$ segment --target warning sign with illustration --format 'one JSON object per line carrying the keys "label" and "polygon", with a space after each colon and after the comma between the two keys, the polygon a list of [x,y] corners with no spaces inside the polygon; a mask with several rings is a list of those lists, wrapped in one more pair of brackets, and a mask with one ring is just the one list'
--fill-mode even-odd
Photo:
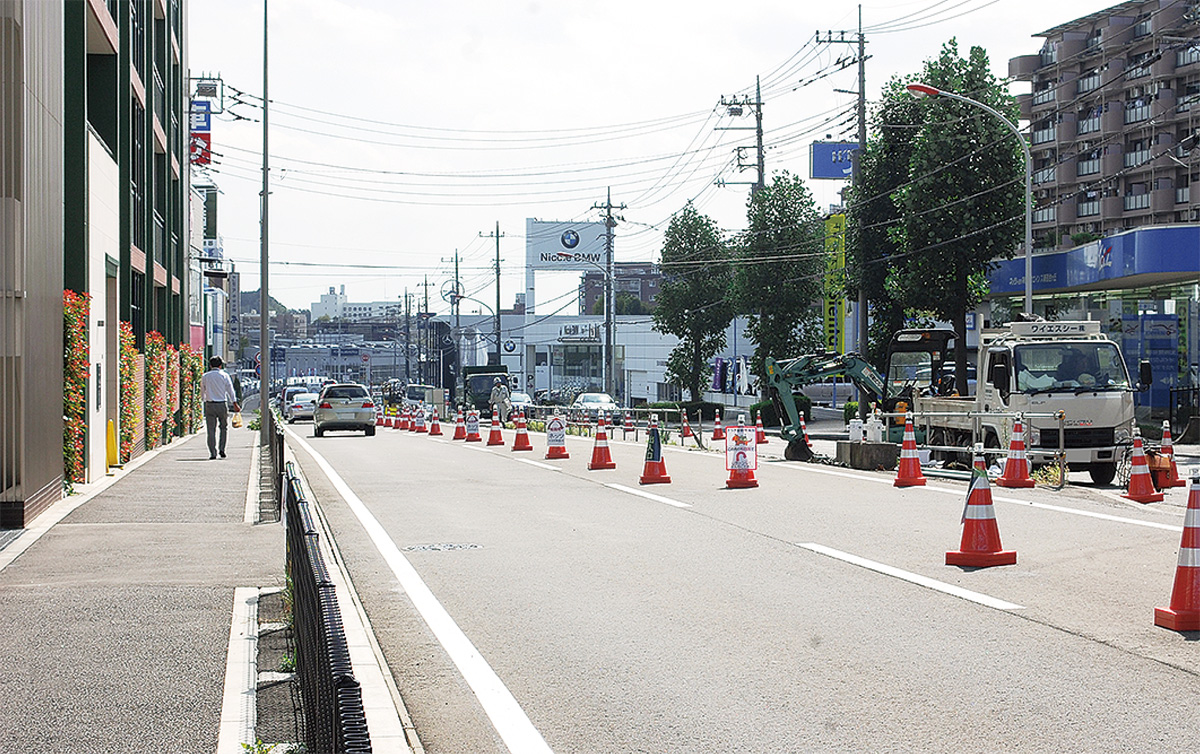
{"label": "warning sign with illustration", "polygon": [[565,446],[565,422],[562,417],[556,415],[547,420],[546,425],[547,441],[548,445],[555,446]]}
{"label": "warning sign with illustration", "polygon": [[478,411],[469,411],[465,421],[466,430],[468,435],[479,435],[480,419]]}
{"label": "warning sign with illustration", "polygon": [[737,470],[741,471],[757,469],[757,458],[756,435],[755,429],[740,423],[739,425],[726,431],[726,469],[730,471]]}

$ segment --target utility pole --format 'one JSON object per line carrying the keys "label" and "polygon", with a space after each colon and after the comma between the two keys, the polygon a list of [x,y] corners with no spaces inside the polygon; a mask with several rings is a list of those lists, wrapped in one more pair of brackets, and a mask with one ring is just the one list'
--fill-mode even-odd
{"label": "utility pole", "polygon": [[614,207],[611,200],[611,188],[609,186],[605,205],[593,205],[593,209],[601,209],[605,211],[605,256],[604,281],[605,334],[604,349],[604,391],[619,401],[619,397],[615,395],[615,381],[614,377],[615,347],[614,331],[615,313],[615,302],[613,288],[614,266],[614,257],[613,253],[614,243],[613,231],[617,222],[612,213],[614,208],[621,210],[627,208],[624,204]]}
{"label": "utility pole", "polygon": [[[422,285],[424,289],[424,305],[421,315],[422,326],[424,329],[424,336],[422,340],[425,357],[425,364],[429,364],[432,347],[430,332],[429,299],[428,290],[429,286],[428,275],[425,275],[424,281]],[[421,382],[424,384],[433,384],[432,375],[428,373],[430,371],[423,366],[421,370]]]}
{"label": "utility pole", "polygon": [[[866,117],[865,37],[862,30],[862,8],[860,3],[858,7],[857,56],[858,72],[857,111],[857,137],[858,147],[852,154],[852,188],[859,188],[861,169],[861,157],[865,152],[867,136]],[[857,306],[858,352],[862,355],[866,356],[868,349],[868,307],[865,288],[860,281]],[[833,32],[828,32],[823,40],[818,32],[814,41],[819,44],[854,43],[854,41],[846,39],[846,33],[842,31],[837,39],[833,39]],[[867,402],[859,390],[859,417],[865,419],[867,415]],[[856,220],[861,225],[861,217]],[[861,226],[858,235],[861,239]]]}
{"label": "utility pole", "polygon": [[268,280],[269,258],[268,229],[269,167],[269,141],[268,48],[268,27],[267,0],[263,0],[264,21],[263,44],[263,101],[261,227],[260,272],[260,377],[260,448],[272,448],[274,430],[269,400],[272,372],[272,353],[269,330],[269,304],[270,300]]}
{"label": "utility pole", "polygon": [[752,101],[748,94],[741,97],[720,97],[719,106],[726,107],[727,114],[736,117],[743,115],[747,107],[752,108],[757,124],[753,127],[719,127],[714,130],[754,130],[756,134],[756,161],[752,164],[747,164],[744,160],[744,147],[737,147],[738,162],[737,166],[739,171],[751,168],[757,168],[757,179],[752,182],[717,180],[717,185],[750,185],[752,197],[765,186],[765,154],[763,140],[763,121],[760,79],[756,76],[756,94]]}
{"label": "utility pole", "polygon": [[479,233],[482,238],[495,238],[495,263],[496,285],[495,332],[496,347],[495,352],[495,365],[501,365],[501,326],[500,311],[501,307],[500,268],[500,239],[505,235],[500,232],[499,224],[497,220],[494,233],[488,234]]}
{"label": "utility pole", "polygon": [[405,342],[406,382],[411,383],[411,360],[410,356],[411,334],[411,324],[410,295],[406,286],[404,295],[405,305]]}

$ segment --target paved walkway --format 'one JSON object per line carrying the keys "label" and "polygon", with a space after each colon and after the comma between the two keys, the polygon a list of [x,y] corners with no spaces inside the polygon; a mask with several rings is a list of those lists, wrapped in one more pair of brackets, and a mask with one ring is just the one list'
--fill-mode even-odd
{"label": "paved walkway", "polygon": [[0,649],[6,661],[0,683],[0,751],[95,752],[157,752],[213,754],[217,744],[235,587],[282,587],[284,550],[281,524],[244,524],[248,488],[257,492],[258,480],[252,476],[253,431],[230,429],[227,459],[210,461],[203,435],[183,438],[132,463],[115,477],[81,488],[38,518],[0,552],[0,623],[4,628]]}

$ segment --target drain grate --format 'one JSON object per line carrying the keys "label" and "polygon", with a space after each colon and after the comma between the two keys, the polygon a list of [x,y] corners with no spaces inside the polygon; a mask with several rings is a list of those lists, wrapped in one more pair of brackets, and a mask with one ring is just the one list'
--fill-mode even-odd
{"label": "drain grate", "polygon": [[431,543],[404,547],[403,551],[424,552],[434,552],[481,549],[482,545],[470,543]]}
{"label": "drain grate", "polygon": [[22,529],[0,529],[0,550],[2,550],[17,539],[26,530]]}

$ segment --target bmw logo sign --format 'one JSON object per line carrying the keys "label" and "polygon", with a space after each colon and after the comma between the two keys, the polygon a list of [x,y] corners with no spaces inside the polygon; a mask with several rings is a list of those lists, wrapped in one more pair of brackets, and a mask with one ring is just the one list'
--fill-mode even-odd
{"label": "bmw logo sign", "polygon": [[579,234],[573,230],[567,230],[562,235],[560,240],[564,248],[569,249],[573,249],[578,246],[580,239]]}

